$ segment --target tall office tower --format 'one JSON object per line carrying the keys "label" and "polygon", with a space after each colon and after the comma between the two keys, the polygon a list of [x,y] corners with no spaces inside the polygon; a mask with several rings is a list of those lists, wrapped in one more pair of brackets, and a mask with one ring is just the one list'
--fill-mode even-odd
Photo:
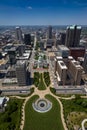
{"label": "tall office tower", "polygon": [[61,37],[60,38],[60,43],[63,45],[65,45],[66,35],[66,33],[63,32],[61,33],[60,34]]}
{"label": "tall office tower", "polygon": [[71,60],[69,66],[69,68],[68,69],[70,74],[73,79],[73,84],[78,85],[80,85],[82,76],[83,67],[81,66],[80,66],[79,62],[75,61],[76,60]]}
{"label": "tall office tower", "polygon": [[81,26],[69,26],[71,27],[67,27],[66,35],[66,39],[65,44],[67,47],[78,47],[79,46],[80,38],[81,30]]}
{"label": "tall office tower", "polygon": [[23,43],[22,31],[20,27],[16,27],[16,39],[19,43]]}
{"label": "tall office tower", "polygon": [[16,69],[16,75],[19,87],[20,86],[25,86],[27,83],[27,76],[26,65],[26,61],[19,60],[18,62],[17,60]]}
{"label": "tall office tower", "polygon": [[31,45],[31,35],[29,34],[24,34],[24,41],[25,45]]}
{"label": "tall office tower", "polygon": [[87,50],[85,53],[83,66],[86,73],[87,73]]}
{"label": "tall office tower", "polygon": [[47,33],[47,37],[48,39],[52,39],[52,26],[49,26],[48,29]]}
{"label": "tall office tower", "polygon": [[23,44],[19,44],[18,48],[19,56],[23,56],[23,54],[25,51],[25,45]]}
{"label": "tall office tower", "polygon": [[12,47],[11,50],[10,48],[8,52],[10,65],[12,65],[16,63],[16,58],[17,48],[16,47]]}

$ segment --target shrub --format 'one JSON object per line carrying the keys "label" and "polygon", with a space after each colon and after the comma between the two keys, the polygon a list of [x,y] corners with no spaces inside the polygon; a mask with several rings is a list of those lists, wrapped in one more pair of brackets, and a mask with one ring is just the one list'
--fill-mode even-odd
{"label": "shrub", "polygon": [[55,88],[51,88],[50,86],[50,91],[54,94],[56,94],[56,89]]}

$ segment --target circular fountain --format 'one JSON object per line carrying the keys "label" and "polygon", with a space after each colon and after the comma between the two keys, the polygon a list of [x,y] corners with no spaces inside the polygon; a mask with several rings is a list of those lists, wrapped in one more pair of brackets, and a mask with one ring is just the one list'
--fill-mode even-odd
{"label": "circular fountain", "polygon": [[32,102],[33,109],[38,112],[43,113],[48,112],[52,107],[52,103],[47,99],[37,99],[33,104]]}

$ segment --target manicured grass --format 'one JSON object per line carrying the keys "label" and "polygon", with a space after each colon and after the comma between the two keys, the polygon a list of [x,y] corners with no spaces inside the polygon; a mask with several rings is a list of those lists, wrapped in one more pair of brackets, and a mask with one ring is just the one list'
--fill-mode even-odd
{"label": "manicured grass", "polygon": [[19,130],[21,118],[21,108],[24,100],[17,99],[15,98],[11,98],[9,101],[5,111],[6,112],[0,113],[0,130]]}
{"label": "manicured grass", "polygon": [[41,90],[45,90],[46,88],[46,87],[43,80],[43,74],[41,72],[40,76],[38,89]]}
{"label": "manicured grass", "polygon": [[46,98],[50,100],[52,103],[52,108],[49,112],[45,113],[39,113],[33,110],[32,104],[38,97],[39,96],[34,96],[27,102],[25,110],[25,121],[24,130],[64,130],[61,120],[60,113],[60,107],[57,101],[56,100],[56,99],[49,95],[47,95]]}
{"label": "manicured grass", "polygon": [[87,118],[87,99],[83,99],[78,96],[77,95],[76,99],[68,100],[61,100],[63,104],[64,110],[64,115],[67,126],[69,129],[69,130],[73,130],[75,126],[76,127],[78,128],[81,127],[81,123],[83,120],[83,119]]}
{"label": "manicured grass", "polygon": [[46,87],[44,83],[43,78],[44,78],[42,73],[36,72],[34,74],[34,84],[37,88],[38,87],[39,90],[45,90],[46,88]]}

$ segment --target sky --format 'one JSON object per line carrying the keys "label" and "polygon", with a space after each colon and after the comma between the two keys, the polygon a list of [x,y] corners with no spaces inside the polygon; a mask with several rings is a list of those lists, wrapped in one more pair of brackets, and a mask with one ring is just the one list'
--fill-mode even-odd
{"label": "sky", "polygon": [[87,25],[87,0],[0,0],[0,25],[70,25],[74,24],[83,25]]}

